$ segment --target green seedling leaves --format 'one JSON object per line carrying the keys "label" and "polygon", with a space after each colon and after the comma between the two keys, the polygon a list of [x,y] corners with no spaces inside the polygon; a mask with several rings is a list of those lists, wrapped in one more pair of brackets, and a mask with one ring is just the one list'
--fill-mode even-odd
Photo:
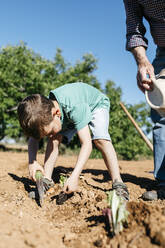
{"label": "green seedling leaves", "polygon": [[35,176],[36,180],[40,180],[43,176],[42,172],[38,170],[37,169]]}
{"label": "green seedling leaves", "polygon": [[115,190],[114,190],[107,192],[107,198],[108,208],[103,210],[103,214],[107,216],[109,221],[110,227],[110,228],[115,235],[123,230],[123,226],[126,222],[127,224],[127,218],[129,213],[127,209],[126,208],[126,201],[124,201],[121,197],[117,195]]}
{"label": "green seedling leaves", "polygon": [[59,179],[61,187],[64,187],[64,185],[67,179],[67,176],[61,175],[60,176],[60,181]]}
{"label": "green seedling leaves", "polygon": [[[72,196],[70,193],[69,195],[65,193],[62,191],[58,196],[56,201],[57,205],[62,205],[66,200]],[[63,189],[65,183],[67,179],[67,176],[66,176],[62,174],[60,176],[60,181],[59,179],[60,185]]]}

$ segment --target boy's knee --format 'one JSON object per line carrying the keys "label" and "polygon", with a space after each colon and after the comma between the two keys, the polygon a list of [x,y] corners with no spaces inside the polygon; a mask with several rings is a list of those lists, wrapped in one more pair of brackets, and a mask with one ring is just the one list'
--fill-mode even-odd
{"label": "boy's knee", "polygon": [[102,147],[106,144],[108,144],[106,143],[110,141],[103,139],[96,139],[98,140],[93,140],[93,141],[97,148],[98,147]]}

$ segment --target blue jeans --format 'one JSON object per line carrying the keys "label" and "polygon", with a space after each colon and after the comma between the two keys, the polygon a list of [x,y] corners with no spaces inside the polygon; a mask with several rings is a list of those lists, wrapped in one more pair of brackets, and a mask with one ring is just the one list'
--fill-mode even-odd
{"label": "blue jeans", "polygon": [[[159,185],[165,185],[165,117],[161,117],[158,113],[158,112],[152,109],[151,110],[151,118],[154,123],[153,132],[153,136],[154,156],[154,176],[158,181]],[[156,56],[154,60],[153,59],[153,63],[155,74],[156,76],[164,67],[165,69],[165,48],[160,48],[158,47],[156,51]]]}

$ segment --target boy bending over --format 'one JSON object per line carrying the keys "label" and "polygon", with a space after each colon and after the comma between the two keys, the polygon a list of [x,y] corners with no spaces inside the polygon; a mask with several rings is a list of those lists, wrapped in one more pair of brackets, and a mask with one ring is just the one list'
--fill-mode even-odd
{"label": "boy bending over", "polygon": [[[77,133],[81,144],[81,148],[77,160],[75,167],[71,175],[66,182],[63,189],[64,193],[70,193],[76,191],[78,187],[79,176],[92,151],[92,141],[101,152],[105,163],[112,180],[112,188],[116,190],[116,193],[125,199],[129,201],[129,195],[127,187],[122,181],[119,170],[118,160],[108,132],[109,122],[109,113],[110,103],[108,97],[97,89],[87,84],[78,82],[64,85],[51,91],[48,98],[38,94],[35,94],[27,97],[18,105],[18,114],[21,127],[27,136],[30,137],[28,143],[29,169],[30,178],[35,181],[35,176],[36,170],[42,171],[44,175],[45,181],[48,187],[52,184],[52,173],[58,154],[58,148],[61,142],[68,143],[70,142],[74,134]],[[36,160],[38,145],[38,141],[45,136],[48,136],[48,141],[45,154],[44,169]]]}

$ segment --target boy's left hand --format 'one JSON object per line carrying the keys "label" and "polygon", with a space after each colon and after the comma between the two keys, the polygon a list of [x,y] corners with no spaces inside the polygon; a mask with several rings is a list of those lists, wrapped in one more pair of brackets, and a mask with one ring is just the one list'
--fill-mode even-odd
{"label": "boy's left hand", "polygon": [[73,192],[77,191],[78,187],[78,179],[77,179],[74,177],[70,176],[67,180],[65,184],[64,183],[63,192],[66,192],[64,193],[69,194]]}

